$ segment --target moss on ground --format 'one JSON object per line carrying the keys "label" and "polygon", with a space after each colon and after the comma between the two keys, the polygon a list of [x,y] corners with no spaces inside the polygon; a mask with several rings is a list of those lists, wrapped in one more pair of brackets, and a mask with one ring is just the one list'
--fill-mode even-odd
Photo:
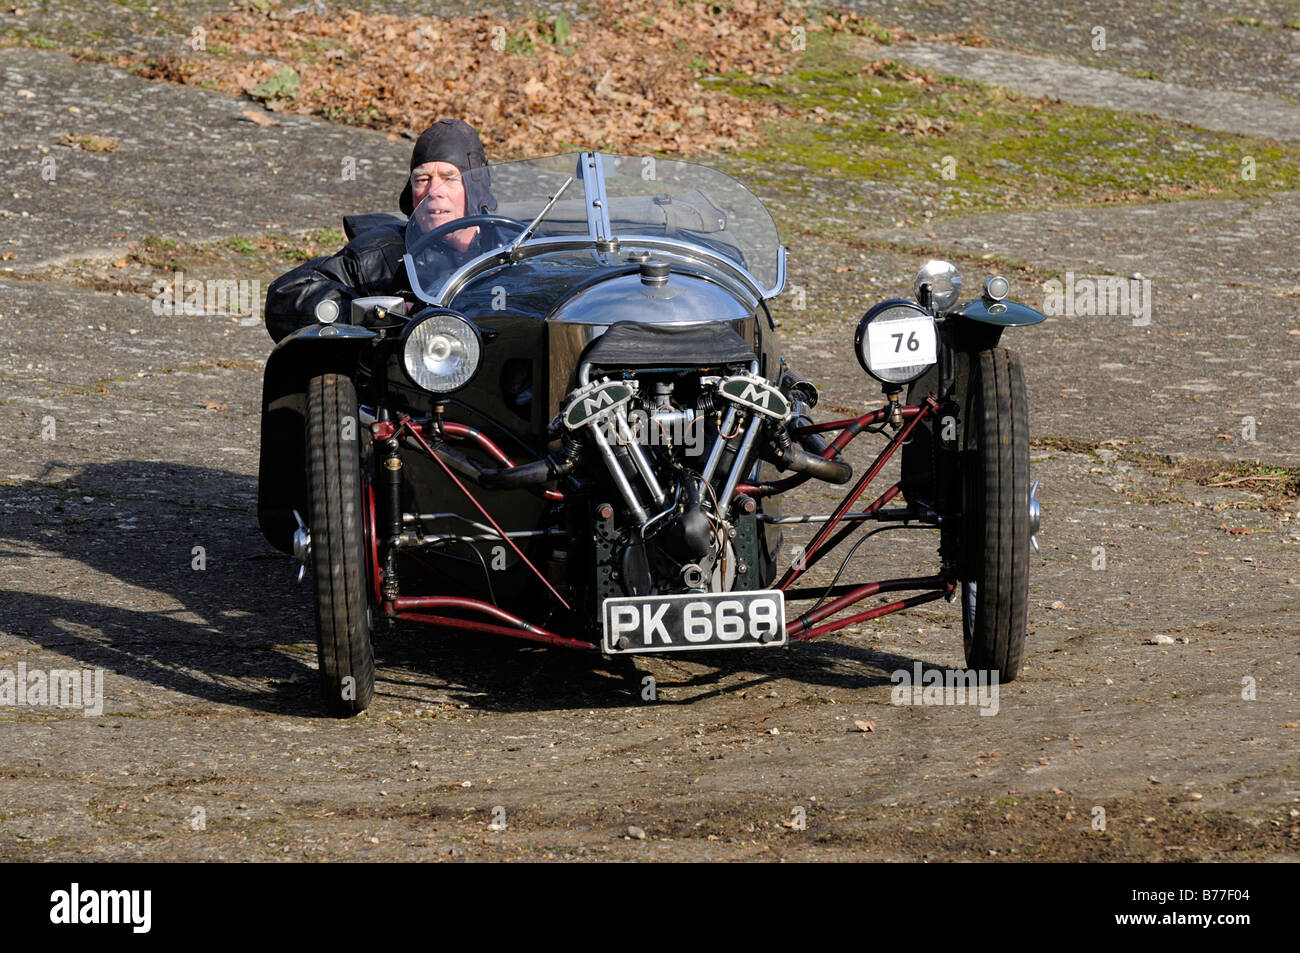
{"label": "moss on ground", "polygon": [[887,59],[865,60],[856,37],[812,35],[801,67],[779,77],[722,76],[712,80],[736,96],[771,100],[785,107],[787,117],[767,128],[768,144],[739,153],[742,159],[782,170],[771,183],[796,197],[821,195],[823,179],[885,184],[904,191],[918,208],[931,208],[936,214],[1205,197],[1241,197],[1300,187],[1300,147],[1261,138],[1210,131],[1167,119],[1075,105],[1021,95],[998,86],[927,74]]}

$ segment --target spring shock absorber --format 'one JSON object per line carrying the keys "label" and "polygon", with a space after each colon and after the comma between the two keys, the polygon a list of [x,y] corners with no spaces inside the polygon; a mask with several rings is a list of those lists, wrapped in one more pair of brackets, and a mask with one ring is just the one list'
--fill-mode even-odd
{"label": "spring shock absorber", "polygon": [[397,599],[400,591],[396,566],[398,549],[403,528],[402,522],[401,493],[403,464],[397,439],[391,438],[384,443],[385,452],[381,458],[381,475],[384,505],[383,514],[384,534],[385,538],[382,595],[385,600]]}

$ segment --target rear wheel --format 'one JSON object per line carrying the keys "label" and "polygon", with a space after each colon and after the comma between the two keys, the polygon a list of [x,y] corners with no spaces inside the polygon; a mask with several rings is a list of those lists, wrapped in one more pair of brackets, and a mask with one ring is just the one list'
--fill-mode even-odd
{"label": "rear wheel", "polygon": [[1023,373],[1018,357],[1004,348],[992,348],[973,355],[973,372],[967,399],[962,468],[962,600],[965,655],[968,668],[998,671],[999,681],[1012,681],[1021,669],[1026,633],[1030,535],[1029,514],[1028,408]]}
{"label": "rear wheel", "polygon": [[367,709],[373,697],[374,673],[364,520],[357,395],[352,381],[344,375],[328,374],[312,378],[308,386],[306,420],[310,523],[320,677],[323,696],[330,713],[344,718]]}

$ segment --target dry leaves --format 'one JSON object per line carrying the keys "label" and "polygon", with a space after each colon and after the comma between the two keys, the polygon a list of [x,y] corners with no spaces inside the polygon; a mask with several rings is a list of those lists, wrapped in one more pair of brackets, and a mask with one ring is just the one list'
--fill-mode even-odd
{"label": "dry leaves", "polygon": [[923,115],[909,113],[901,115],[880,127],[882,131],[899,133],[903,135],[915,137],[934,136],[941,136],[952,128],[953,124],[950,120],[939,117],[927,117]]}
{"label": "dry leaves", "polygon": [[116,151],[119,146],[118,142],[108,137],[93,135],[76,136],[71,134],[66,134],[60,140],[61,144],[91,152],[109,152]]}
{"label": "dry leaves", "polygon": [[319,15],[275,4],[264,12],[250,7],[205,21],[207,49],[223,53],[201,52],[140,63],[125,57],[118,65],[139,65],[147,76],[196,85],[205,83],[263,101],[269,109],[299,112],[414,135],[441,117],[463,117],[478,129],[492,157],[547,154],[578,148],[599,148],[629,152],[710,153],[756,140],[758,126],[779,114],[777,105],[738,98],[696,82],[706,74],[776,75],[796,67],[809,32],[852,28],[864,22],[854,14],[824,16],[783,0],[735,0],[723,6],[699,3],[664,4],[650,0],[609,0],[590,21],[534,16],[503,20],[485,12],[473,16],[413,18],[339,11]]}
{"label": "dry leaves", "polygon": [[264,113],[253,110],[245,110],[240,114],[254,124],[266,126],[278,126],[280,123]]}

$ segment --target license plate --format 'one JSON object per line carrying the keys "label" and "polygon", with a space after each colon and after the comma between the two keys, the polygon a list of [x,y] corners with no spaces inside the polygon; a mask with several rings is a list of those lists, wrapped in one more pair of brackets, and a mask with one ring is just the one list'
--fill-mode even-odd
{"label": "license plate", "polygon": [[785,624],[783,592],[776,589],[726,593],[701,593],[605,599],[603,609],[603,649],[607,654],[660,652],[741,647],[773,647],[786,645],[788,641]]}

